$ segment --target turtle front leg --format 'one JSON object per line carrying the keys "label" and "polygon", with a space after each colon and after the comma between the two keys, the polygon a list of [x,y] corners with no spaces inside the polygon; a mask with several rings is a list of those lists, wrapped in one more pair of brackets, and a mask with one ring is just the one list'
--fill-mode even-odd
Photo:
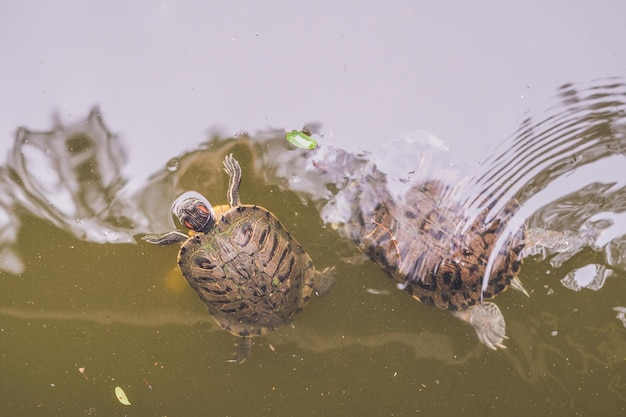
{"label": "turtle front leg", "polygon": [[227,195],[228,201],[230,207],[235,207],[239,206],[239,194],[238,194],[241,178],[241,168],[237,160],[233,157],[231,152],[225,159],[223,163],[225,172],[229,175],[229,183]]}
{"label": "turtle front leg", "polygon": [[157,245],[168,245],[176,243],[181,243],[187,240],[190,237],[182,232],[176,231],[166,233],[162,234],[153,234],[142,237],[142,240]]}
{"label": "turtle front leg", "polygon": [[504,339],[509,339],[505,334],[506,326],[504,318],[500,310],[495,303],[488,302],[484,302],[464,310],[451,312],[454,316],[472,325],[475,330],[479,340],[490,349],[495,350],[498,348],[507,348],[503,344]]}

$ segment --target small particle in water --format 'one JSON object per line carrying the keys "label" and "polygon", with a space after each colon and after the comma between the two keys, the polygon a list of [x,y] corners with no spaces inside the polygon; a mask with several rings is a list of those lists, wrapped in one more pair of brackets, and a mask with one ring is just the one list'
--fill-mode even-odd
{"label": "small particle in water", "polygon": [[275,352],[275,350],[274,346],[270,343],[268,346],[271,351],[274,352]]}
{"label": "small particle in water", "polygon": [[89,378],[86,374],[85,372],[85,368],[83,367],[79,367],[78,370],[84,377],[87,380],[89,380]]}
{"label": "small particle in water", "polygon": [[294,131],[287,132],[285,136],[286,140],[293,145],[299,148],[312,150],[318,148],[318,143],[310,136],[306,133],[298,130],[292,130]]}
{"label": "small particle in water", "polygon": [[115,386],[115,393],[116,397],[121,404],[126,405],[131,405],[131,404],[126,394],[121,387],[117,386],[116,388]]}
{"label": "small particle in water", "polygon": [[143,381],[146,386],[151,390],[153,389],[151,385],[147,380],[146,378],[143,378]]}
{"label": "small particle in water", "polygon": [[180,162],[179,158],[173,158],[169,160],[166,165],[166,169],[170,172],[176,172],[179,167]]}
{"label": "small particle in water", "polygon": [[396,377],[398,374],[398,372],[394,372],[393,377]]}
{"label": "small particle in water", "polygon": [[556,336],[558,335],[558,331],[554,330],[556,331],[552,331],[551,334],[552,336]]}
{"label": "small particle in water", "polygon": [[388,295],[391,293],[387,290],[383,290],[372,288],[367,288],[366,291],[367,292],[374,295]]}

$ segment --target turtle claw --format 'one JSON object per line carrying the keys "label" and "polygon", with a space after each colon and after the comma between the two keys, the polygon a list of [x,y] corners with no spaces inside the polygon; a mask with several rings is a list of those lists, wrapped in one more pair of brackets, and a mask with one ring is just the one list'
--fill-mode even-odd
{"label": "turtle claw", "polygon": [[514,277],[510,282],[511,287],[516,290],[521,292],[528,297],[530,297],[530,296],[523,286],[520,280],[516,277]]}
{"label": "turtle claw", "polygon": [[[493,350],[497,350],[498,348],[503,349],[507,349],[507,348],[503,343],[499,342],[493,345],[493,347],[488,347]],[[503,339],[502,342],[505,339],[509,339],[509,337],[505,335],[504,335],[502,339]],[[483,343],[485,343],[484,341]],[[482,343],[482,340],[481,341]]]}
{"label": "turtle claw", "polygon": [[474,328],[478,338],[485,346],[492,350],[496,350],[499,348],[506,349],[502,342],[508,338],[505,333],[506,327],[504,319],[497,305],[490,302],[485,302],[464,310],[453,312],[456,317],[472,325]]}

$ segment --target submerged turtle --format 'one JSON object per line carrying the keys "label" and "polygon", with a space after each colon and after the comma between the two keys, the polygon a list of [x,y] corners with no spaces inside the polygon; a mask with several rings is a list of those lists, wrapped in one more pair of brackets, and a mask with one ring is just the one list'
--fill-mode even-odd
{"label": "submerged turtle", "polygon": [[334,278],[334,269],[328,268],[322,272],[316,271],[311,258],[285,229],[274,215],[264,208],[253,205],[240,205],[238,193],[241,177],[241,168],[231,154],[224,159],[224,167],[229,176],[228,205],[214,207],[198,192],[186,192],[173,203],[173,211],[183,225],[190,229],[189,236],[178,231],[143,237],[147,242],[159,245],[182,243],[178,259],[179,268],[191,287],[195,289],[217,323],[223,328],[239,338],[234,361],[241,363],[250,355],[251,338],[290,323],[294,317],[308,302],[314,289],[320,295],[328,289]]}
{"label": "submerged turtle", "polygon": [[[517,201],[511,200],[491,221],[487,220],[491,207],[484,210],[473,220],[467,230],[458,230],[461,219],[459,212],[460,206],[439,204],[447,188],[439,181],[429,181],[409,188],[403,205],[389,204],[378,204],[357,242],[359,249],[383,268],[385,272],[418,301],[451,311],[455,316],[467,322],[473,326],[480,341],[491,349],[502,348],[505,337],[505,321],[497,305],[483,300],[492,298],[510,286],[527,294],[516,276],[521,267],[521,253],[524,246],[524,230],[520,229],[506,239],[500,250],[496,252],[496,243],[504,231],[507,222],[518,208]],[[489,279],[483,282],[491,258]]]}
{"label": "submerged turtle", "polygon": [[[314,163],[319,175],[326,175],[326,181],[337,184],[338,191],[321,210],[322,219],[334,226],[343,236],[352,240],[359,250],[381,267],[397,284],[399,288],[409,292],[416,300],[447,310],[473,326],[480,341],[491,349],[504,348],[505,321],[498,307],[487,301],[510,286],[528,295],[516,277],[521,265],[521,256],[524,245],[524,228],[508,230],[506,226],[520,206],[512,199],[500,211],[494,213],[496,202],[488,204],[472,217],[467,211],[468,207],[459,200],[461,187],[450,170],[450,164],[440,164],[435,167],[431,157],[442,148],[438,143],[419,143],[415,141],[396,141],[387,148],[396,147],[395,153],[383,171],[373,162],[374,156],[357,156],[338,149],[318,155],[320,159]],[[437,179],[444,176],[454,177],[452,181]],[[404,155],[408,160],[404,163],[397,161]],[[445,176],[439,171],[441,167],[448,171]],[[402,172],[403,166],[412,168]],[[410,145],[420,149],[406,148]]]}

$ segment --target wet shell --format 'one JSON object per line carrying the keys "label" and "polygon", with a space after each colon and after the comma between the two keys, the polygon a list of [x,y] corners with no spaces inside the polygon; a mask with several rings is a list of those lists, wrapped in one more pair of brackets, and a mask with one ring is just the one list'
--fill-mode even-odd
{"label": "wet shell", "polygon": [[381,204],[377,206],[370,224],[364,224],[365,233],[360,237],[359,248],[383,268],[386,273],[417,300],[444,309],[455,311],[464,310],[481,302],[482,283],[490,256],[495,256],[485,291],[482,295],[482,299],[490,299],[508,287],[519,271],[521,265],[520,254],[523,247],[523,229],[509,237],[498,253],[492,253],[506,223],[519,207],[516,201],[511,201],[490,221],[486,221],[492,207],[486,208],[472,223],[471,227],[461,233],[457,230],[461,217],[462,208],[458,205],[440,203],[446,187],[437,181],[429,181],[412,187],[408,192],[406,203],[399,207],[392,204]]}
{"label": "wet shell", "polygon": [[315,271],[312,260],[272,214],[262,207],[243,205],[228,210],[210,231],[192,236],[182,246],[179,256],[179,266],[184,276],[207,306],[214,319],[225,329],[237,336],[244,337],[257,336],[291,322],[292,318],[306,305],[312,292]]}

